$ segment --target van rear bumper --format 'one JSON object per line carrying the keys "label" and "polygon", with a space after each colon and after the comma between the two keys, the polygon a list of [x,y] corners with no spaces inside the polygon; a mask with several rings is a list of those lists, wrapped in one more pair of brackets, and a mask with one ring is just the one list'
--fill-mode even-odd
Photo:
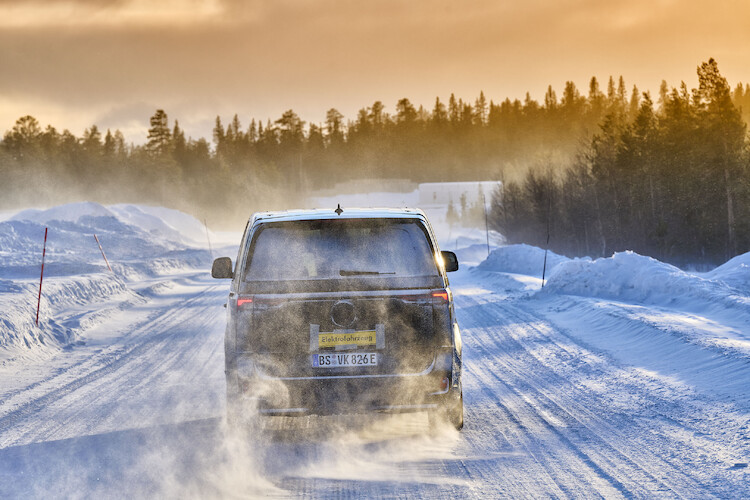
{"label": "van rear bumper", "polygon": [[[426,411],[436,409],[454,397],[452,393],[458,391],[450,379],[451,373],[433,372],[417,375],[367,376],[320,378],[276,379],[254,377],[240,380],[235,391],[227,391],[236,395],[239,411],[274,416],[326,415],[376,412],[395,413]],[[231,384],[232,377],[227,377],[227,384]]]}

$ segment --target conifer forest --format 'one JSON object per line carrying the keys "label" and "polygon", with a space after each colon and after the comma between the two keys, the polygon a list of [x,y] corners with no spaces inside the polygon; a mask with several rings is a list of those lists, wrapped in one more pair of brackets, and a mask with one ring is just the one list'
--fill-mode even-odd
{"label": "conifer forest", "polygon": [[0,171],[4,185],[0,208],[78,201],[157,203],[235,224],[256,210],[290,208],[310,192],[361,179],[399,179],[413,183],[424,182],[497,180],[503,185],[492,197],[489,223],[512,243],[529,243],[571,256],[607,256],[616,251],[630,250],[680,265],[714,265],[750,249],[750,160],[747,124],[750,120],[750,84],[729,85],[713,59],[699,65],[694,89],[684,83],[672,88],[663,81],[657,96],[626,85],[623,76],[601,83],[593,77],[584,91],[569,81],[559,93],[549,85],[541,103],[533,99],[493,101],[482,93],[468,101],[453,95],[422,106],[400,98],[392,110],[378,100],[348,119],[332,107],[322,123],[308,123],[291,109],[275,120],[254,119],[242,124],[239,112],[229,119],[217,116],[211,139],[187,137],[177,118],[160,108],[147,118],[148,132],[142,144],[129,144],[119,130],[100,130],[94,123],[79,138],[68,130],[42,124],[32,116],[22,116],[4,133],[0,146]]}

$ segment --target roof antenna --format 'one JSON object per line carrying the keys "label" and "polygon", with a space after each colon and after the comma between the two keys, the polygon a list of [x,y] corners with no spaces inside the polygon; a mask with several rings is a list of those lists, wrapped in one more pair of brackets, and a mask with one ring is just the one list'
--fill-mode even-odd
{"label": "roof antenna", "polygon": [[337,208],[333,211],[338,215],[340,216],[343,211],[343,210],[340,205],[340,204],[341,203],[337,204]]}

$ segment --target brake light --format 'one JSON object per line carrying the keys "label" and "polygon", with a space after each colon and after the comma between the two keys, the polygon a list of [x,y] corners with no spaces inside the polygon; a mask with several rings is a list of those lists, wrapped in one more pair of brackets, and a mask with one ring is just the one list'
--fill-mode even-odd
{"label": "brake light", "polygon": [[450,309],[449,294],[447,289],[431,291],[430,295],[432,304],[433,320],[433,325],[435,332],[436,341],[442,346],[452,346],[452,340],[451,313]]}
{"label": "brake light", "polygon": [[447,390],[449,386],[449,380],[446,376],[445,378],[443,378],[441,382],[441,386],[440,386],[442,391],[447,391]]}
{"label": "brake light", "polygon": [[424,294],[403,295],[398,298],[407,303],[422,303],[445,304],[449,301],[449,296],[447,290],[444,289]]}
{"label": "brake light", "polygon": [[252,303],[253,301],[252,297],[238,297],[237,303],[237,307],[239,307],[243,305],[248,303]]}

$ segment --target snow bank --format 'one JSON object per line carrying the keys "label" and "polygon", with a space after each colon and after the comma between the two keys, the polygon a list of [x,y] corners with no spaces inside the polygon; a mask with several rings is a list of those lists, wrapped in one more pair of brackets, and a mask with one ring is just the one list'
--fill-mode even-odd
{"label": "snow bank", "polygon": [[704,274],[703,276],[709,279],[716,280],[720,280],[726,283],[730,286],[746,293],[750,293],[750,252],[743,254],[735,257],[710,272]]}
{"label": "snow bank", "polygon": [[[131,305],[144,299],[128,287],[128,283],[191,269],[209,269],[211,257],[205,247],[206,235],[204,226],[193,217],[170,209],[132,205],[117,205],[106,207],[96,203],[85,202],[64,205],[46,210],[24,210],[0,222],[0,351],[0,357],[7,358],[10,353],[63,347],[76,341],[77,333],[99,322],[112,311]],[[35,324],[38,288],[45,227],[48,231],[39,328]],[[99,239],[114,272],[110,273],[100,251],[94,235]]]}
{"label": "snow bank", "polygon": [[124,281],[108,273],[73,277],[45,279],[39,318],[39,329],[35,326],[38,285],[26,282],[15,283],[7,280],[0,280],[0,348],[31,347],[35,344],[62,347],[76,340],[78,331],[89,324],[92,316],[100,317],[109,311],[143,301],[139,295],[128,288]]}
{"label": "snow bank", "polygon": [[126,226],[131,226],[160,239],[165,239],[170,241],[203,245],[206,240],[206,230],[203,224],[192,216],[179,211],[167,208],[128,204],[119,204],[106,207],[94,202],[81,202],[67,204],[44,210],[34,209],[27,209],[5,219],[11,221],[28,221],[46,225],[56,222],[82,223],[88,220],[99,218],[108,218],[113,219]]}
{"label": "snow bank", "polygon": [[[495,250],[477,267],[482,271],[514,273],[541,277],[544,266],[544,258],[545,250],[525,244],[518,244],[501,247]],[[550,274],[552,269],[562,262],[571,262],[568,258],[549,251],[547,254],[547,273]]]}
{"label": "snow bank", "polygon": [[46,226],[48,230],[45,276],[77,275],[107,270],[94,236],[96,234],[113,268],[118,274],[131,275],[138,273],[145,275],[158,274],[160,269],[173,269],[177,266],[209,266],[210,255],[203,249],[195,248],[195,243],[182,237],[182,229],[197,235],[202,224],[188,215],[177,216],[170,210],[164,209],[179,230],[150,212],[160,211],[131,205],[119,205],[107,208],[94,203],[74,203],[46,210],[24,210],[0,224],[0,278],[27,279],[38,276]]}
{"label": "snow bank", "polygon": [[[750,305],[750,253],[738,256],[708,273],[691,273],[649,257],[642,256],[631,251],[616,253],[610,258],[589,259],[570,259],[551,252],[547,256],[547,282],[541,294],[571,295],[609,299],[625,302],[669,306],[689,307],[697,310],[709,305],[747,309]],[[493,251],[487,259],[477,266],[478,271],[524,275],[541,278],[544,259],[544,249],[521,244],[501,247]]]}
{"label": "snow bank", "polygon": [[675,305],[680,303],[700,301],[705,302],[723,301],[736,295],[736,291],[722,281],[711,280],[683,271],[677,267],[628,251],[616,253],[611,257],[594,260],[571,260],[561,263],[553,269],[543,293],[563,294],[606,298],[630,302],[659,305]]}
{"label": "snow bank", "polygon": [[[205,225],[192,216],[180,211],[163,207],[145,206],[128,204],[112,205],[108,208],[122,220],[145,230],[150,233],[160,235],[172,240],[204,246],[207,238]],[[213,233],[209,231],[209,235],[214,239]]]}
{"label": "snow bank", "polygon": [[82,216],[101,217],[114,217],[113,213],[100,204],[92,202],[80,202],[62,205],[45,210],[33,209],[24,210],[9,218],[9,220],[23,220],[46,224],[53,220],[60,221],[77,222]]}

